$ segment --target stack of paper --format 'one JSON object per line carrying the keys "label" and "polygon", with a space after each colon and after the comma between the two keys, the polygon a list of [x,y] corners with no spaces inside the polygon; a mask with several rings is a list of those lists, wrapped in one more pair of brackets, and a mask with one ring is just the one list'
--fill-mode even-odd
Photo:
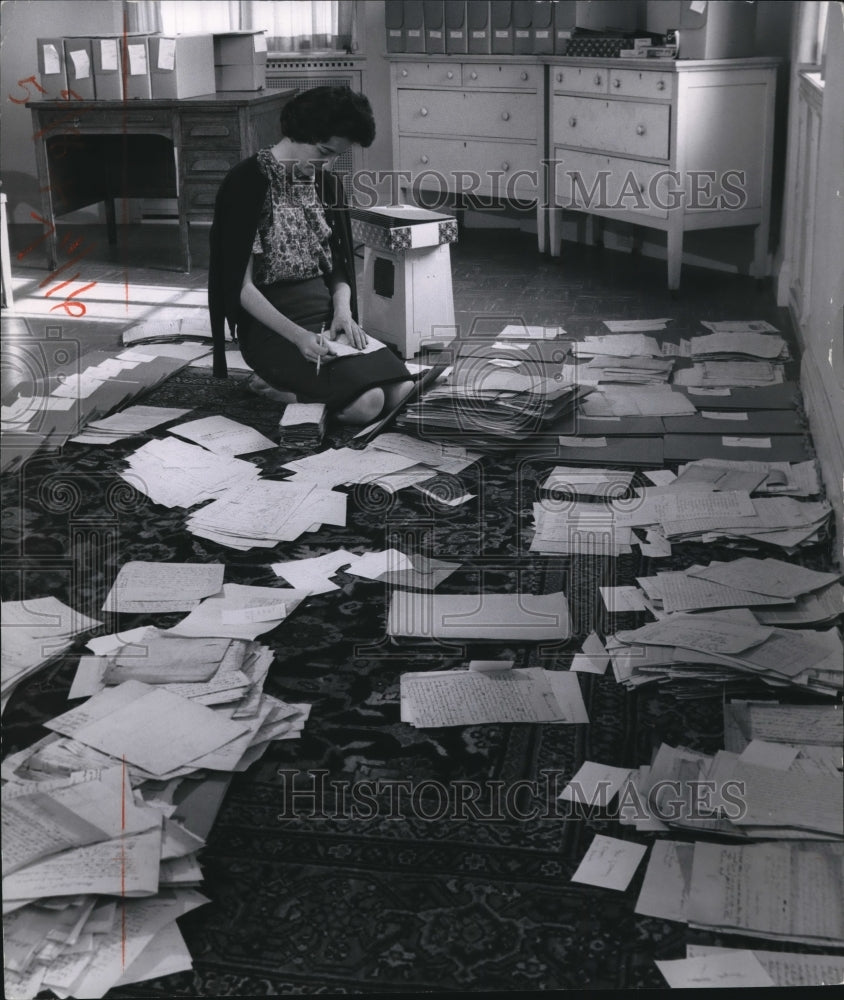
{"label": "stack of paper", "polygon": [[677,486],[685,488],[709,488],[715,490],[747,489],[751,492],[761,494],[806,497],[817,495],[820,491],[820,482],[816,460],[799,463],[702,459],[678,466]]}
{"label": "stack of paper", "polygon": [[654,385],[646,388],[634,385],[613,386],[611,391],[601,390],[594,392],[581,402],[579,410],[584,416],[597,417],[652,417],[694,415],[698,410],[688,397],[666,385]]}
{"label": "stack of paper", "polygon": [[245,551],[254,547],[272,548],[281,541],[293,541],[304,532],[318,530],[323,523],[345,527],[347,496],[333,490],[319,487],[313,482],[257,480],[237,486],[230,484],[214,501],[189,515],[185,524],[192,533],[232,548]]}
{"label": "stack of paper", "polygon": [[78,634],[103,624],[78,612],[53,597],[45,597],[18,601],[7,601],[0,603],[0,632],[2,636],[2,710],[16,686],[50,660],[66,651]]}
{"label": "stack of paper", "polygon": [[646,357],[662,357],[662,350],[656,339],[637,332],[624,332],[605,335],[587,335],[573,345],[574,352],[579,359],[599,356],[619,358]]}
{"label": "stack of paper", "polygon": [[300,403],[287,404],[279,424],[282,439],[285,444],[295,447],[304,447],[317,448],[322,442],[325,428],[326,414],[325,404],[317,403],[306,404]]}
{"label": "stack of paper", "polygon": [[605,509],[602,505],[578,502],[562,504],[539,502],[533,505],[535,529],[530,546],[531,551],[549,554],[584,554],[614,557],[630,552],[633,539],[632,528],[615,524],[613,511]]}
{"label": "stack of paper", "polygon": [[655,962],[671,987],[750,987],[755,986],[798,987],[827,986],[844,982],[844,956],[829,954],[808,954],[754,949],[750,950],[687,944],[685,959]]}
{"label": "stack of paper", "polygon": [[595,468],[584,469],[570,466],[555,466],[547,478],[541,485],[541,489],[561,494],[573,494],[577,496],[606,497],[620,497],[627,493],[634,477],[632,471]]}
{"label": "stack of paper", "polygon": [[[305,483],[330,489],[334,486],[359,483],[378,483],[381,478],[395,472],[406,470],[418,464],[416,457],[382,449],[370,445],[360,450],[349,448],[331,449],[285,463],[284,467],[296,473],[285,482],[292,483]],[[427,474],[430,479],[430,469]]]}
{"label": "stack of paper", "polygon": [[560,370],[549,374],[554,369],[542,364],[514,367],[502,366],[496,358],[466,356],[456,358],[453,370],[446,383],[434,387],[419,400],[407,406],[397,420],[399,426],[413,431],[428,440],[453,440],[458,444],[484,452],[510,450],[517,444],[544,433],[573,409],[577,400],[591,390],[564,378]]}
{"label": "stack of paper", "polygon": [[103,419],[88,422],[83,432],[70,439],[75,443],[94,444],[98,445],[111,444],[126,438],[141,435],[151,429],[183,416],[190,411],[186,409],[139,405],[134,405]]}
{"label": "stack of paper", "polygon": [[147,801],[127,783],[121,765],[36,784],[37,789],[11,784],[3,789],[4,978],[7,995],[28,1000],[46,988],[60,996],[101,997],[113,986],[156,976],[163,949],[167,949],[166,971],[190,970],[190,958],[175,919],[208,901],[192,887],[202,877],[194,857],[203,842],[172,817],[172,810],[161,802]]}
{"label": "stack of paper", "polygon": [[700,614],[673,614],[637,629],[618,632],[606,641],[617,681],[632,686],[652,680],[693,679],[712,681],[728,679],[739,674],[752,674],[773,687],[795,684],[824,695],[835,695],[844,688],[844,647],[836,629],[821,631],[778,628],[760,624],[748,609],[740,608]]}
{"label": "stack of paper", "polygon": [[684,922],[698,929],[813,945],[841,947],[844,943],[844,919],[840,905],[840,872],[844,850],[841,843],[794,843],[766,842],[740,845],[703,842],[690,844],[659,840],[653,848],[636,909],[636,913]]}
{"label": "stack of paper", "polygon": [[782,364],[778,362],[754,360],[733,360],[729,361],[705,361],[693,363],[691,367],[678,370],[674,375],[673,382],[677,385],[707,387],[749,387],[773,385],[784,381],[784,373]]}
{"label": "stack of paper", "polygon": [[258,482],[259,470],[252,463],[232,457],[213,454],[205,449],[171,437],[161,440],[153,440],[142,446],[127,458],[129,469],[121,473],[121,477],[156,503],[169,507],[189,507],[212,498],[233,486],[243,488]]}
{"label": "stack of paper", "polygon": [[798,704],[784,704],[774,701],[732,700],[724,704],[724,745],[726,750],[741,755],[750,748],[755,753],[761,747],[766,749],[787,748],[795,767],[807,766],[832,775],[844,769],[844,715],[838,705]]}
{"label": "stack of paper", "polygon": [[707,335],[698,335],[690,339],[690,353],[693,358],[728,359],[737,358],[751,358],[767,360],[786,360],[789,354],[784,338],[777,334],[743,331],[741,332],[714,332]]}
{"label": "stack of paper", "polygon": [[401,719],[418,728],[435,728],[448,726],[514,722],[548,722],[587,723],[588,717],[576,674],[544,670],[540,668],[513,669],[506,661],[477,661],[467,670],[452,670],[402,674],[401,679]]}

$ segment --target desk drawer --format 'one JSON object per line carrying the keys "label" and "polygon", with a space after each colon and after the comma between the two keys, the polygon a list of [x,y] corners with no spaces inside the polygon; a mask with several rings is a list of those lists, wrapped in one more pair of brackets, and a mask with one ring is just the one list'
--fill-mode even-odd
{"label": "desk drawer", "polygon": [[127,111],[94,109],[83,105],[76,107],[69,105],[67,111],[43,113],[39,113],[39,127],[45,138],[57,134],[76,131],[83,132],[135,133],[147,131],[162,131],[168,134],[172,133],[172,116],[166,111],[132,109],[131,105]]}
{"label": "desk drawer", "polygon": [[554,98],[551,141],[568,146],[614,152],[636,157],[659,159],[667,159],[669,155],[669,136],[670,106],[628,101],[606,101],[593,98],[558,96]]}
{"label": "desk drawer", "polygon": [[537,197],[538,163],[537,146],[533,143],[470,139],[433,139],[421,137],[401,137],[399,146],[400,168],[411,173],[415,185],[421,190],[443,192],[460,190],[464,192],[504,198],[533,199]]}
{"label": "desk drawer", "polygon": [[609,70],[603,67],[551,66],[550,70],[552,87],[555,93],[562,92],[599,94],[608,92]]}
{"label": "desk drawer", "polygon": [[188,214],[212,216],[219,186],[219,182],[211,183],[193,182],[189,181],[184,184],[183,198],[185,210]]}
{"label": "desk drawer", "polygon": [[648,71],[629,69],[612,69],[609,75],[609,93],[614,96],[641,97],[671,100],[673,93],[673,74],[664,72]]}
{"label": "desk drawer", "polygon": [[461,86],[461,65],[457,63],[408,63],[396,65],[396,80],[399,86]]}
{"label": "desk drawer", "polygon": [[463,69],[463,86],[467,88],[490,88],[536,90],[541,81],[542,67],[537,66],[480,63],[482,64],[464,64]]}
{"label": "desk drawer", "polygon": [[204,179],[211,175],[217,175],[221,178],[242,159],[239,148],[206,150],[191,148],[184,151],[186,178]]}
{"label": "desk drawer", "polygon": [[182,142],[185,147],[240,147],[240,123],[237,113],[205,115],[185,113],[181,115],[182,131]]}
{"label": "desk drawer", "polygon": [[536,97],[531,94],[478,93],[412,90],[399,90],[398,95],[398,119],[400,132],[454,135],[471,135],[495,138],[529,139],[535,141],[537,133],[536,112]]}

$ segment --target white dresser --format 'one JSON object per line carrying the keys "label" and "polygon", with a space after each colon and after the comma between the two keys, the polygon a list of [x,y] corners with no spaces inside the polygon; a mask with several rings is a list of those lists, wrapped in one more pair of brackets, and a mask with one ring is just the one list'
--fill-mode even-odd
{"label": "white dresser", "polygon": [[548,248],[553,255],[559,255],[563,208],[658,229],[667,233],[668,288],[679,288],[684,233],[691,230],[744,226],[755,226],[753,274],[761,278],[769,273],[768,245],[776,72],[778,60],[771,58],[693,61],[549,58],[548,62],[547,107],[548,165],[547,177]]}
{"label": "white dresser", "polygon": [[[537,202],[537,223],[541,230],[546,220],[543,201],[545,183],[540,164],[543,153],[544,91],[544,65],[535,57],[405,55],[391,60],[392,88],[391,93],[394,170],[405,173],[400,182],[404,198],[429,208],[443,207],[436,194],[468,195],[481,207],[493,207],[496,201]],[[540,246],[546,241],[541,233]]]}

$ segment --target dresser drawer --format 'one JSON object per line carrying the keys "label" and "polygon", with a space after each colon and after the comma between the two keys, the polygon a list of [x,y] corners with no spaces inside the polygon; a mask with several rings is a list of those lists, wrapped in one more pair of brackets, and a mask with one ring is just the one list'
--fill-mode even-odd
{"label": "dresser drawer", "polygon": [[411,173],[414,179],[413,184],[418,190],[474,193],[503,198],[531,200],[537,198],[538,182],[538,155],[535,143],[499,142],[477,139],[432,139],[420,137],[401,137],[399,144],[400,169]]}
{"label": "dresser drawer", "polygon": [[606,67],[572,67],[550,66],[552,88],[555,93],[562,92],[577,93],[604,94],[608,92],[608,83],[610,72]]}
{"label": "dresser drawer", "polygon": [[133,107],[130,113],[125,113],[121,110],[99,109],[83,104],[68,104],[67,111],[43,113],[39,111],[39,129],[45,138],[61,133],[87,133],[106,132],[110,133],[162,131],[167,134],[172,133],[172,118],[169,112],[153,110],[137,110]]}
{"label": "dresser drawer", "polygon": [[671,99],[673,95],[673,84],[674,76],[670,73],[629,69],[612,69],[609,75],[609,93],[613,96],[644,97],[651,98]]}
{"label": "dresser drawer", "polygon": [[667,159],[669,155],[669,138],[670,106],[619,100],[615,101],[581,97],[555,96],[552,114],[552,143],[617,153],[644,158]]}
{"label": "dresser drawer", "polygon": [[677,202],[670,192],[676,190],[678,184],[669,177],[666,165],[650,163],[556,147],[554,151],[554,162],[551,168],[554,172],[554,205],[564,208],[579,208],[594,212],[629,213],[630,220],[646,218],[667,219],[668,208]]}
{"label": "dresser drawer", "polygon": [[461,63],[414,63],[398,64],[395,71],[398,86],[448,86],[461,87]]}
{"label": "dresser drawer", "polygon": [[398,119],[400,132],[420,133],[537,140],[536,100],[534,95],[517,93],[485,93],[409,90],[399,90],[398,95]]}
{"label": "dresser drawer", "polygon": [[463,64],[463,87],[472,88],[491,88],[536,90],[541,82],[542,78],[542,70],[540,66],[493,64]]}
{"label": "dresser drawer", "polygon": [[182,127],[182,142],[185,147],[204,147],[208,148],[231,147],[240,147],[240,126],[238,114],[202,115],[186,113],[181,117]]}

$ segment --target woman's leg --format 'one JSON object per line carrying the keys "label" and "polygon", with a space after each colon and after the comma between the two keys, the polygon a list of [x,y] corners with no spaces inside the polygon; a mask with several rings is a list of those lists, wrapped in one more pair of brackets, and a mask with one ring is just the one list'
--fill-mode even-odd
{"label": "woman's leg", "polygon": [[364,424],[374,421],[384,408],[385,398],[384,390],[376,387],[367,390],[357,397],[349,404],[335,413],[336,419],[343,423]]}
{"label": "woman's leg", "polygon": [[385,399],[385,408],[390,411],[401,402],[413,388],[414,382],[405,380],[407,381],[396,382],[385,385],[383,388]]}

